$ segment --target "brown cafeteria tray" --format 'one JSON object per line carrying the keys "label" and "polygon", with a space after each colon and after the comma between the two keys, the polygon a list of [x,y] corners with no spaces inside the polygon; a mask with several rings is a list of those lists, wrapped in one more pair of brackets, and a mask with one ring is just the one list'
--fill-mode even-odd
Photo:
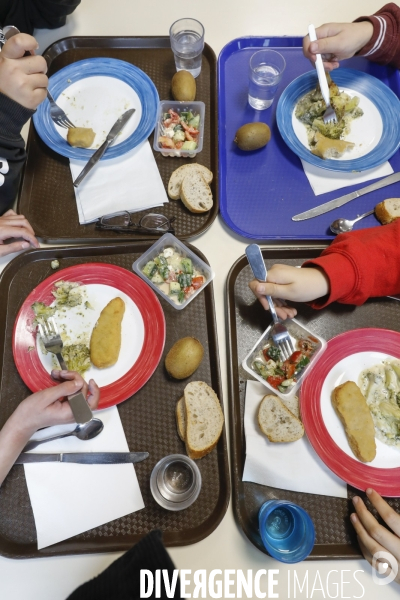
{"label": "brown cafeteria tray", "polygon": [[[225,430],[216,447],[209,455],[196,462],[202,474],[202,489],[196,502],[186,510],[174,512],[161,508],[152,497],[149,484],[151,471],[157,462],[166,455],[185,452],[184,445],[178,436],[175,421],[175,405],[188,381],[174,381],[168,378],[164,368],[164,357],[176,339],[189,335],[200,339],[205,349],[203,361],[191,380],[207,381],[222,401],[222,394],[212,282],[183,311],[177,310],[159,296],[166,318],[166,342],[162,359],[150,380],[133,397],[117,405],[130,450],[144,450],[150,453],[149,458],[135,467],[146,508],[44,549],[37,550],[35,525],[22,465],[13,466],[0,491],[0,555],[15,558],[23,558],[99,552],[125,551],[149,531],[158,528],[164,532],[164,543],[168,546],[177,546],[195,543],[205,538],[218,526],[226,511],[230,494],[229,472]],[[17,372],[12,355],[12,335],[15,319],[22,303],[32,289],[54,272],[49,262],[56,258],[60,261],[60,268],[91,262],[111,263],[130,270],[133,261],[149,248],[150,242],[137,242],[124,245],[32,250],[17,257],[6,267],[0,278],[0,429],[19,403],[30,393]],[[206,260],[198,250],[190,247],[197,255]]]}
{"label": "brown cafeteria tray", "polygon": [[[31,123],[27,147],[27,158],[17,210],[29,220],[37,236],[47,243],[102,243],[155,238],[147,234],[121,234],[105,231],[95,231],[95,224],[79,225],[77,210],[69,164],[69,159],[54,152],[42,142]],[[168,37],[71,37],[58,40],[43,53],[49,67],[49,76],[67,65],[80,60],[95,57],[107,57],[126,61],[140,68],[153,80],[161,100],[171,99],[170,83],[175,71],[175,64]],[[179,201],[172,201],[150,212],[161,212],[169,217],[176,216],[174,225],[177,237],[184,239],[201,234],[211,225],[218,213],[218,137],[216,75],[216,55],[206,43],[203,52],[201,75],[196,79],[197,89],[196,99],[206,104],[206,113],[203,150],[193,159],[163,157],[160,152],[153,152],[165,187],[172,172],[183,164],[197,162],[206,166],[213,172],[214,178],[211,186],[215,204],[209,212],[201,214],[193,214]],[[135,219],[140,217],[144,212],[135,213]],[[152,147],[153,137],[152,133],[149,140]],[[136,193],[132,182],[132,194]]]}
{"label": "brown cafeteria tray", "polygon": [[[227,281],[228,310],[227,315],[228,332],[229,378],[232,489],[234,511],[237,522],[251,542],[259,549],[265,553],[258,530],[258,509],[268,499],[285,499],[298,504],[308,511],[315,525],[316,533],[316,542],[309,559],[359,558],[361,555],[349,517],[353,511],[350,499],[355,495],[361,495],[370,508],[366,495],[348,485],[348,500],[326,496],[294,492],[242,481],[245,456],[245,441],[243,421],[245,390],[245,383],[250,377],[240,364],[270,323],[270,316],[261,306],[248,287],[248,283],[253,277],[247,259],[244,255],[231,268]],[[304,304],[297,305],[298,313],[296,319],[327,340],[341,333],[355,328],[378,327],[400,331],[400,302],[387,298],[368,300],[364,305],[357,307],[335,303],[320,311],[314,310]],[[308,259],[318,256],[321,251],[314,248],[296,248],[289,250],[262,250],[267,269],[276,263],[298,266]],[[400,498],[390,498],[388,503],[400,513]]]}

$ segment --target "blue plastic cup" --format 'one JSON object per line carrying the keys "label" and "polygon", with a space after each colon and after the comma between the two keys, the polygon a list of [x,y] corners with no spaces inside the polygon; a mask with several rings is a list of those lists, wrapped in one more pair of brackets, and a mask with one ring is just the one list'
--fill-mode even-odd
{"label": "blue plastic cup", "polygon": [[296,563],[305,559],[311,553],[315,540],[315,530],[313,522],[307,512],[299,506],[293,503],[282,500],[271,500],[264,503],[259,510],[259,529],[263,544],[265,548],[272,557],[284,563]]}

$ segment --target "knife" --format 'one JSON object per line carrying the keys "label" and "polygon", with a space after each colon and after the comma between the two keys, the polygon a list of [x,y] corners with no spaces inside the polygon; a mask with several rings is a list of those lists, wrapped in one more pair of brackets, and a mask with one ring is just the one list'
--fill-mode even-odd
{"label": "knife", "polygon": [[109,464],[132,463],[140,462],[148,458],[149,452],[88,452],[86,453],[21,453],[14,464],[26,464],[38,462],[56,462],[69,463],[92,464]]}
{"label": "knife", "polygon": [[100,159],[104,154],[107,149],[113,142],[119,133],[120,133],[127,122],[135,112],[135,109],[129,109],[120,116],[115,123],[107,136],[105,141],[96,151],[89,160],[86,165],[73,183],[74,186],[77,187]]}
{"label": "knife", "polygon": [[370,185],[325,203],[292,217],[292,221],[302,221],[321,215],[345,204],[350,201],[363,195],[400,181],[400,171],[382,179],[381,180]]}

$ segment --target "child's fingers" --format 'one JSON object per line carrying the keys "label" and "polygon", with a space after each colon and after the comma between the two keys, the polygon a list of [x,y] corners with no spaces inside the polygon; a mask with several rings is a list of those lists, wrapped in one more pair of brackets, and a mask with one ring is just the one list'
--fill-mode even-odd
{"label": "child's fingers", "polygon": [[352,514],[351,518],[354,528],[364,544],[373,557],[376,552],[388,550],[397,560],[400,560],[400,542],[399,538],[378,523],[374,516],[369,512],[361,498],[357,497],[353,497],[353,503],[356,509],[357,515]]}
{"label": "child's fingers", "polygon": [[19,241],[4,245],[0,245],[0,257],[6,256],[10,254],[26,250],[30,247],[29,243],[25,241]]}
{"label": "child's fingers", "polygon": [[7,58],[16,59],[24,57],[25,52],[33,52],[39,47],[36,39],[32,36],[24,33],[20,33],[10,38],[4,45],[2,49],[1,54],[2,58]]}
{"label": "child's fingers", "polygon": [[98,386],[92,378],[89,382],[89,391],[88,402],[92,410],[94,410],[98,408],[98,406],[100,398],[100,390]]}
{"label": "child's fingers", "polygon": [[[368,488],[366,491],[369,499],[380,515],[385,522],[396,535],[400,537],[400,515],[392,508],[389,505],[374,489]],[[400,545],[400,539],[399,541],[399,547]]]}

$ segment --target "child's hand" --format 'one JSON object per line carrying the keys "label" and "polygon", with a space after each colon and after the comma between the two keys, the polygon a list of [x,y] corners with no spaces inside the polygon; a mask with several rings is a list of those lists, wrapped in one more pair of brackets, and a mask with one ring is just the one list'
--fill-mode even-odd
{"label": "child's hand", "polygon": [[96,383],[91,379],[88,386],[83,378],[76,372],[64,371],[52,371],[52,377],[59,381],[64,381],[61,384],[35,393],[23,400],[10,418],[15,431],[19,431],[23,435],[27,436],[26,441],[30,438],[33,433],[39,429],[45,427],[58,424],[73,423],[75,420],[66,397],[71,395],[81,390],[88,401],[89,406],[93,411],[97,408],[100,396],[100,392]]}
{"label": "child's hand", "polygon": [[317,53],[322,54],[325,69],[328,71],[338,68],[340,61],[353,56],[368,43],[373,34],[373,25],[368,21],[356,23],[331,23],[325,24],[316,29],[317,41],[310,43],[308,34],[303,40],[303,54],[313,63],[315,63]]}
{"label": "child's hand", "polygon": [[[0,217],[0,257],[29,248],[31,246],[39,248],[40,246],[34,234],[32,227],[23,215],[17,215],[13,210],[9,210]],[[13,238],[23,238],[23,241],[15,241],[4,245],[4,241]]]}
{"label": "child's hand", "polygon": [[[374,556],[378,552],[389,552],[397,563],[397,575],[394,580],[400,584],[400,515],[392,509],[378,493],[371,489],[367,489],[366,492],[369,499],[391,531],[380,525],[366,507],[362,499],[357,496],[353,498],[353,503],[357,514],[353,513],[350,517],[358,538],[359,544],[365,559],[372,565]],[[389,565],[389,569],[385,573],[386,576],[392,571]],[[382,559],[380,563],[390,562]]]}
{"label": "child's hand", "polygon": [[[44,58],[39,55],[35,57],[34,52],[38,47],[37,41],[32,36],[20,33],[10,38],[4,45],[0,54],[0,92],[12,99],[26,108],[33,110],[46,98],[46,92],[48,83],[48,79],[46,75],[47,69],[47,64]],[[32,56],[24,56],[25,52],[30,52]]]}
{"label": "child's hand", "polygon": [[286,265],[281,265],[277,264],[272,266],[268,271],[267,278],[267,282],[261,282],[255,279],[249,283],[249,286],[264,308],[268,310],[268,303],[265,296],[268,295],[273,296],[277,314],[281,319],[292,318],[297,314],[296,309],[285,306],[280,300],[286,300],[300,302],[308,302],[327,295],[329,291],[329,282],[323,271],[316,268],[299,268]]}

